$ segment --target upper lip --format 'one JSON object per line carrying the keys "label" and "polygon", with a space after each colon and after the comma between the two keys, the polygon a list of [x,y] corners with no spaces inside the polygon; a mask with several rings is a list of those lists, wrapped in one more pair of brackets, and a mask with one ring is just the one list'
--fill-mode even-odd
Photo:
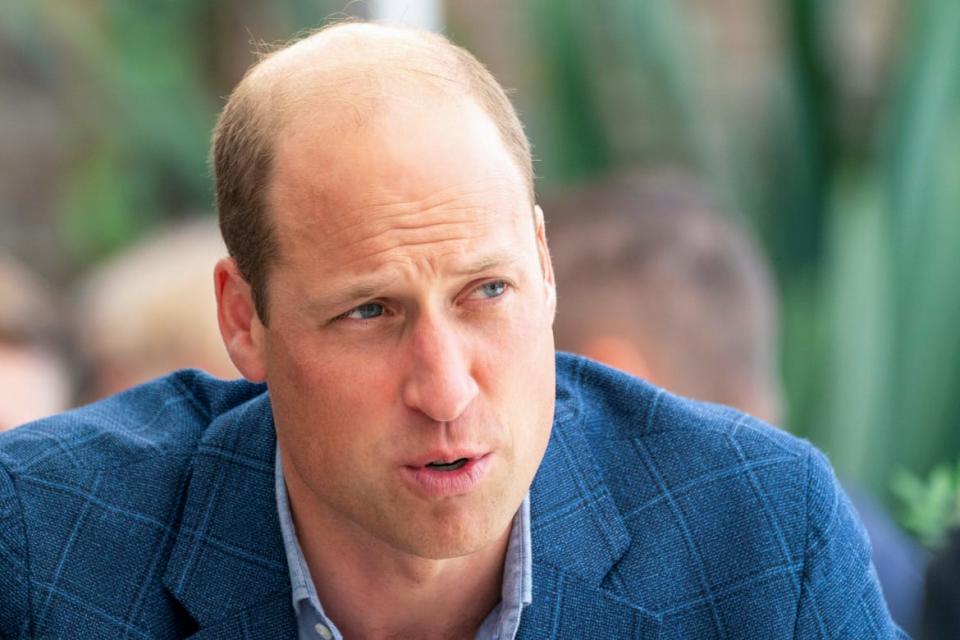
{"label": "upper lip", "polygon": [[450,463],[463,458],[470,459],[479,458],[487,455],[490,451],[483,451],[463,449],[438,449],[418,457],[415,460],[408,462],[406,466],[413,467],[422,467],[434,462]]}

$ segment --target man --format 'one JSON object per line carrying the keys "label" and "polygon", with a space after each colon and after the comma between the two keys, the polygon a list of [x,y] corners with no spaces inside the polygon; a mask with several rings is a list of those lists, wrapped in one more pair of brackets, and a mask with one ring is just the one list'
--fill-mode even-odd
{"label": "man", "polygon": [[72,317],[78,351],[87,371],[79,397],[84,401],[96,400],[129,388],[175,369],[193,367],[220,378],[231,379],[239,376],[223,347],[216,320],[216,306],[208,280],[196,275],[209,272],[226,251],[215,218],[204,216],[153,231],[140,241],[96,266],[78,285]]}
{"label": "man", "polygon": [[[748,237],[701,193],[695,182],[678,171],[663,170],[656,172],[626,172],[555,194],[548,201],[551,248],[562,289],[554,331],[558,348],[582,354],[617,367],[680,395],[735,407],[767,422],[780,423],[782,411],[777,356],[777,296],[764,260]],[[591,311],[598,307],[610,310],[600,315]]]}
{"label": "man", "polygon": [[[777,295],[765,259],[743,230],[704,196],[693,181],[675,172],[629,172],[570,189],[549,199],[551,250],[558,280],[564,284],[554,327],[557,347],[595,358],[639,376],[670,391],[693,398],[726,404],[772,423],[782,423],[783,414],[777,351]],[[881,506],[863,492],[851,492],[852,501],[872,543],[872,558],[892,617],[899,626],[913,634],[918,632],[925,552],[898,528]],[[596,308],[608,309],[608,314],[591,313]]]}
{"label": "man", "polygon": [[72,377],[65,352],[53,295],[45,283],[16,259],[0,254],[0,365],[0,432],[22,423],[63,411],[70,406],[72,398]]}
{"label": "man", "polygon": [[254,638],[666,638],[897,637],[872,574],[864,538],[823,457],[807,445],[731,410],[688,402],[585,360],[553,354],[555,287],[541,211],[534,204],[529,146],[504,92],[474,58],[435,35],[361,23],[330,27],[272,55],[253,68],[230,97],[215,134],[214,159],[221,226],[230,255],[214,269],[219,323],[231,359],[249,382],[226,383],[185,371],[56,419],[19,429],[0,442],[0,595],[0,631],[13,636]]}

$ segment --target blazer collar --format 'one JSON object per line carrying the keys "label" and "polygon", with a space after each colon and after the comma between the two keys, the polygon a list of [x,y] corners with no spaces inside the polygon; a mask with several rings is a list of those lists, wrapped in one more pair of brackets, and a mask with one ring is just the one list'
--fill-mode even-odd
{"label": "blazer collar", "polygon": [[[164,585],[201,627],[200,637],[292,637],[296,628],[290,593],[290,581],[277,514],[274,481],[274,459],[276,442],[269,396],[265,393],[214,419],[204,433],[196,450],[179,528],[163,577]],[[272,622],[266,626],[256,620]]]}
{"label": "blazer collar", "polygon": [[531,507],[534,591],[532,604],[523,610],[519,638],[560,637],[598,637],[604,635],[604,630],[617,629],[625,638],[652,639],[660,636],[661,618],[607,589],[604,580],[629,547],[631,540],[621,515],[607,487],[583,429],[577,389],[558,385],[556,411],[552,433],[543,461],[531,487]]}
{"label": "blazer collar", "polygon": [[583,431],[577,394],[572,395],[566,386],[558,386],[554,423],[549,443],[542,463],[531,486],[531,514],[534,563],[552,565],[590,585],[598,586],[629,547],[630,539],[619,510],[613,500],[591,451],[591,447]]}

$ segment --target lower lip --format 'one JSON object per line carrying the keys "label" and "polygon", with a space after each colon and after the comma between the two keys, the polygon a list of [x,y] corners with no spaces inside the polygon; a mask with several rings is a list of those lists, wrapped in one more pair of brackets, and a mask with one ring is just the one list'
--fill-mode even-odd
{"label": "lower lip", "polygon": [[404,476],[417,492],[429,498],[440,498],[461,495],[473,491],[484,479],[490,467],[490,453],[471,459],[458,469],[450,471],[443,471],[424,466],[420,467],[405,466],[402,470]]}

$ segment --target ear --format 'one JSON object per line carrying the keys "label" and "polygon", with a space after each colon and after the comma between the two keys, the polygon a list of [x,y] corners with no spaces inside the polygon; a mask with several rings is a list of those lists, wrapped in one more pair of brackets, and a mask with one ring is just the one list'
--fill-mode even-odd
{"label": "ear", "polygon": [[539,260],[541,266],[544,282],[547,289],[548,300],[551,316],[555,315],[556,309],[556,286],[552,264],[546,238],[545,225],[543,211],[539,205],[535,205],[534,210],[536,240]]}
{"label": "ear", "polygon": [[233,258],[223,258],[216,265],[214,271],[214,280],[219,328],[230,359],[243,376],[252,382],[262,382],[266,375],[265,340],[265,329],[257,315],[250,286],[241,274]]}

